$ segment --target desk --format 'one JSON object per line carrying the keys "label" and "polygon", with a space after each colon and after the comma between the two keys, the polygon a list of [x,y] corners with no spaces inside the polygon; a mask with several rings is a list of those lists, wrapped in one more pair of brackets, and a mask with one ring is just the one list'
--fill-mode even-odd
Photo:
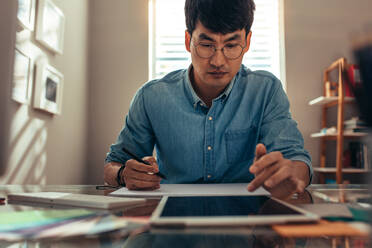
{"label": "desk", "polygon": [[[261,227],[217,228],[167,229],[155,229],[151,228],[145,232],[133,234],[128,237],[117,232],[91,237],[83,237],[58,240],[26,241],[19,243],[20,247],[129,247],[210,247],[216,248],[221,247],[317,247],[367,247],[360,244],[366,244],[371,241],[361,237],[329,237],[325,236],[319,237],[284,238],[280,236],[269,226],[263,226]],[[321,203],[325,201],[315,195],[314,192],[321,192],[332,198],[339,198],[341,192],[344,192],[344,200],[351,201],[360,196],[366,195],[368,191],[366,187],[361,185],[349,185],[344,188],[334,185],[311,185],[305,193],[292,198],[288,201],[294,204],[311,203]],[[0,196],[5,196],[9,193],[22,192],[33,192],[48,191],[93,194],[97,195],[108,194],[109,191],[96,190],[94,185],[49,185],[45,186],[33,185],[6,185],[0,187]],[[143,216],[150,215],[157,205],[158,200],[149,200],[145,206],[122,211],[121,214],[125,216]],[[34,209],[43,209],[38,207],[5,204],[0,206],[0,211],[18,211]],[[0,247],[19,247],[11,243],[0,241]]]}

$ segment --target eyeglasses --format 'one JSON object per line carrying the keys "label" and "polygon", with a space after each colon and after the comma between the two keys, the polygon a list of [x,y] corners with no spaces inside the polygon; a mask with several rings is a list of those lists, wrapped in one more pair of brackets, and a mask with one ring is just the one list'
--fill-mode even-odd
{"label": "eyeglasses", "polygon": [[196,44],[192,43],[195,48],[196,52],[199,57],[207,59],[207,58],[211,58],[215,54],[217,50],[221,50],[224,55],[227,59],[232,60],[237,59],[242,54],[243,50],[246,46],[244,46],[244,47],[239,44],[228,44],[221,48],[222,49],[217,49],[215,45],[201,42],[201,43]]}

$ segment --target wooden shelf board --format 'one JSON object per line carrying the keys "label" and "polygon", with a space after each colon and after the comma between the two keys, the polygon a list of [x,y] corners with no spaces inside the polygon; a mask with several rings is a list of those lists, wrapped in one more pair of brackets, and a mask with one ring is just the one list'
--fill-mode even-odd
{"label": "wooden shelf board", "polygon": [[[364,137],[368,135],[367,133],[359,132],[344,132],[344,134],[343,136],[347,138],[360,137]],[[310,137],[315,138],[324,138],[322,137],[329,138],[337,138],[337,134],[330,134],[318,133],[314,133],[310,135],[312,136]]]}
{"label": "wooden shelf board", "polygon": [[[322,105],[327,104],[332,102],[336,102],[338,101],[338,97],[337,96],[329,97],[321,96],[317,98],[310,101],[309,102],[308,104],[311,105]],[[344,101],[347,102],[351,102],[355,100],[355,98],[353,97],[344,97]]]}
{"label": "wooden shelf board", "polygon": [[[354,168],[343,168],[342,171],[342,173],[368,173],[372,172],[371,170],[362,169]],[[316,167],[312,169],[316,172],[325,173],[336,173],[336,168],[334,167],[326,167],[324,168]]]}

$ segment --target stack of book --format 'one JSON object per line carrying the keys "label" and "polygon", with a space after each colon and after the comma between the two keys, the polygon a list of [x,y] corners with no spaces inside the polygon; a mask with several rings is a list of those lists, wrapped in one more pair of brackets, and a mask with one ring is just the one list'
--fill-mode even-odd
{"label": "stack of book", "polygon": [[362,142],[354,141],[350,142],[349,143],[349,149],[345,151],[344,156],[344,167],[351,167],[360,169],[371,170],[372,168],[372,149],[366,144]]}
{"label": "stack of book", "polygon": [[358,117],[352,117],[351,119],[347,120],[344,121],[344,132],[370,132],[371,130],[363,120],[362,120]]}

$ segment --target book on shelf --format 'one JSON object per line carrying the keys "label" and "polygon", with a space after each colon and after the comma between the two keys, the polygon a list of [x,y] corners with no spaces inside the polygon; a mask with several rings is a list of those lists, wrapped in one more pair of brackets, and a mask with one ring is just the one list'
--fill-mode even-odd
{"label": "book on shelf", "polygon": [[349,132],[353,133],[351,132],[358,133],[370,133],[372,132],[371,128],[363,127],[355,127],[357,128],[352,128],[344,129],[345,132]]}
{"label": "book on shelf", "polygon": [[347,120],[344,121],[344,132],[353,133],[353,132],[358,133],[369,133],[371,132],[371,128],[362,120],[358,117],[352,117],[351,119]]}
{"label": "book on shelf", "polygon": [[364,123],[364,121],[359,118],[361,117],[352,117],[351,119],[347,120],[344,121],[344,125],[347,126],[353,127],[354,126],[361,126],[366,127],[367,125],[365,121]]}
{"label": "book on shelf", "polygon": [[372,149],[366,144],[362,142],[354,141],[350,142],[349,141],[349,146],[348,150],[344,151],[344,160],[343,158],[344,167],[349,167],[361,169],[370,170],[372,169]]}

